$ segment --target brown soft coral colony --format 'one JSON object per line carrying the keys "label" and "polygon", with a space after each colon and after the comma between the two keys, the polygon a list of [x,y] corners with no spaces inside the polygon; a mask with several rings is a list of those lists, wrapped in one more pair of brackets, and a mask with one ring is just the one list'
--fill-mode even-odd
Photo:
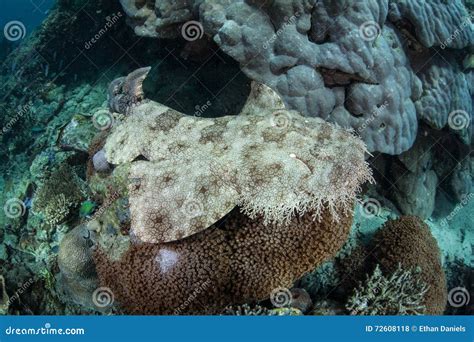
{"label": "brown soft coral colony", "polygon": [[180,241],[162,244],[137,244],[132,246],[119,261],[113,261],[107,258],[106,253],[99,250],[96,254],[97,271],[102,285],[111,288],[120,304],[130,314],[161,314],[220,313],[228,304],[238,304],[268,298],[273,290],[282,287],[289,288],[295,280],[335,254],[346,240],[352,221],[352,216],[342,216],[336,226],[326,210],[320,222],[313,220],[311,213],[293,218],[290,225],[271,224],[264,227],[261,220],[252,220],[235,209],[230,215],[222,228],[211,228]]}
{"label": "brown soft coral colony", "polygon": [[384,273],[393,273],[400,263],[403,269],[411,269],[419,267],[421,270],[420,277],[422,281],[430,286],[425,296],[426,314],[441,315],[446,307],[447,293],[445,276],[440,259],[440,251],[436,241],[432,235],[428,226],[420,219],[414,216],[404,216],[396,220],[388,221],[376,234],[374,238],[375,248],[374,253],[375,261],[380,264]]}

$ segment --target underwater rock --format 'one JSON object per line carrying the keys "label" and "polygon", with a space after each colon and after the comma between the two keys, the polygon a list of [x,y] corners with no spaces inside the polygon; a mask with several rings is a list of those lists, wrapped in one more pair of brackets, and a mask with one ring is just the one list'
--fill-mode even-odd
{"label": "underwater rock", "polygon": [[132,106],[137,105],[144,99],[144,94],[142,86],[144,80],[151,68],[149,67],[143,67],[132,72],[127,76],[118,78],[111,82],[108,88],[108,106],[112,111],[123,114],[127,114]]}
{"label": "underwater rock", "polygon": [[474,157],[466,157],[462,162],[457,164],[452,173],[449,179],[450,188],[453,195],[456,201],[461,202],[468,200],[468,198],[474,191]]}
{"label": "underwater rock", "polygon": [[286,110],[277,94],[265,85],[254,84],[246,104],[239,115],[214,118],[199,118],[187,116],[158,103],[147,101],[133,108],[122,124],[114,128],[104,147],[106,157],[109,163],[116,165],[131,162],[130,181],[130,208],[132,216],[132,233],[141,241],[154,243],[178,240],[205,229],[220,219],[237,205],[241,205],[245,213],[252,217],[262,214],[265,222],[287,223],[295,213],[313,211],[316,219],[323,206],[327,206],[337,220],[338,213],[334,208],[352,210],[352,201],[362,182],[372,179],[364,158],[365,147],[362,141],[349,132],[316,118],[305,118],[293,111]]}
{"label": "underwater rock", "polygon": [[60,146],[64,149],[71,149],[83,152],[87,152],[89,148],[89,144],[97,132],[97,128],[94,127],[90,118],[80,115],[75,115],[71,120],[63,129],[60,136]]}
{"label": "underwater rock", "polygon": [[310,296],[306,291],[305,289],[299,288],[295,288],[291,289],[291,291],[292,296],[290,305],[292,308],[296,308],[298,309],[303,313],[307,313],[311,308],[313,304]]}
{"label": "underwater rock", "polygon": [[423,304],[426,308],[426,314],[437,315],[441,315],[445,308],[447,300],[446,278],[441,263],[441,257],[439,248],[437,242],[432,235],[428,226],[420,219],[414,216],[403,216],[398,219],[389,221],[375,234],[373,241],[373,246],[375,246],[373,253],[374,262],[380,264],[382,273],[386,276],[395,272],[400,265],[405,270],[415,269],[420,268],[419,278],[429,286],[428,290],[424,296]]}
{"label": "underwater rock", "polygon": [[105,151],[102,149],[94,154],[92,160],[94,168],[97,172],[107,172],[111,169],[110,165],[107,161],[107,159],[105,155]]}
{"label": "underwater rock", "polygon": [[147,99],[157,102],[176,109],[185,114],[201,117],[215,117],[239,114],[247,99],[251,88],[251,81],[241,72],[238,63],[229,56],[218,50],[218,46],[212,46],[206,51],[211,55],[203,61],[197,62],[191,59],[183,60],[172,58],[160,59],[153,66],[143,83],[143,90]]}
{"label": "underwater rock", "polygon": [[[335,254],[347,238],[352,220],[351,216],[342,215],[338,223],[334,223],[328,209],[323,211],[320,222],[312,220],[312,213],[294,217],[289,225],[263,224],[261,216],[258,220],[251,220],[237,210],[232,213],[222,228],[212,227],[182,240],[161,244],[133,244],[119,260],[113,260],[107,256],[107,250],[100,249],[94,255],[101,286],[110,287],[121,307],[131,314],[165,314],[220,313],[229,303],[240,304],[269,298],[273,291],[280,288],[290,288],[294,281]],[[292,301],[289,295],[288,304]]]}

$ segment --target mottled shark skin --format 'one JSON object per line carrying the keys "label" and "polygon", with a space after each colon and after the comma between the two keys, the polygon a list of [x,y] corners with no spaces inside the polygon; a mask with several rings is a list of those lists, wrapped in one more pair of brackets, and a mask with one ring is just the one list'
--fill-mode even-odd
{"label": "mottled shark skin", "polygon": [[341,210],[351,211],[354,199],[362,183],[371,179],[370,169],[364,159],[366,148],[363,142],[351,132],[317,118],[302,117],[298,112],[286,109],[281,98],[275,92],[265,85],[254,83],[246,104],[239,115],[210,118],[188,116],[158,103],[147,100],[129,109],[129,115],[113,129],[104,146],[105,155],[108,162],[114,165],[130,163],[130,207],[132,219],[132,234],[143,242],[157,243],[178,240],[204,230],[223,217],[237,205],[241,206],[244,213],[251,217],[263,216],[264,223],[286,224],[297,214],[302,214],[308,211],[314,212],[314,219],[318,219],[322,210],[327,207],[336,221]]}

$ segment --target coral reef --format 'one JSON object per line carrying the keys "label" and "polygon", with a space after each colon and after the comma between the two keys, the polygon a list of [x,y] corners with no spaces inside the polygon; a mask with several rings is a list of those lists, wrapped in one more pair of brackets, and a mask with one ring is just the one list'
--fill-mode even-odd
{"label": "coral reef", "polygon": [[[233,314],[238,315],[473,314],[473,302],[453,303],[473,291],[474,157],[472,153],[474,77],[474,0],[379,0],[369,1],[331,0],[134,0],[104,1],[58,0],[34,31],[27,21],[25,38],[11,43],[5,33],[0,39],[2,97],[0,101],[0,199],[5,215],[0,215],[0,313],[13,315],[52,314]],[[111,295],[111,305],[102,305],[101,289]],[[373,171],[376,184],[361,184],[371,179],[369,166]]]}
{"label": "coral reef", "polygon": [[86,225],[80,225],[72,230],[62,239],[58,255],[58,261],[60,282],[58,282],[65,296],[65,300],[72,300],[74,303],[89,307],[93,306],[92,299],[92,293],[98,286],[95,268],[93,258],[93,249],[95,237],[94,232],[89,230]]}
{"label": "coral reef", "polygon": [[403,271],[400,266],[391,274],[388,277],[383,275],[378,265],[377,265],[372,275],[367,279],[365,283],[361,283],[354,293],[349,299],[346,308],[352,315],[421,315],[425,313],[425,295],[429,288],[419,277],[419,271],[415,270]]}
{"label": "coral reef", "polygon": [[0,314],[3,315],[7,314],[10,304],[10,299],[6,291],[6,286],[4,277],[0,275]]}
{"label": "coral reef", "polygon": [[381,271],[386,276],[395,272],[400,264],[403,270],[420,269],[419,278],[430,287],[424,296],[424,300],[422,304],[426,307],[426,314],[438,315],[442,314],[445,308],[447,299],[446,279],[441,264],[439,248],[436,241],[433,237],[428,226],[421,220],[414,216],[405,216],[395,220],[387,221],[383,227],[375,233],[373,244],[375,248],[372,255],[376,263],[380,263]]}
{"label": "coral reef", "polygon": [[242,304],[244,305],[234,306],[230,306],[226,308],[223,312],[223,315],[236,316],[267,316],[271,315],[271,311],[268,309],[259,305],[251,306],[247,304]]}
{"label": "coral reef", "polygon": [[81,187],[80,182],[71,167],[65,164],[51,174],[51,175],[37,191],[34,198],[33,205],[33,211],[43,214],[46,221],[51,227],[66,220],[73,210],[78,207],[81,201],[84,197],[84,193]]}
{"label": "coral reef", "polygon": [[[397,154],[408,149],[414,141],[417,127],[415,110],[412,100],[418,98],[420,91],[419,81],[411,71],[397,35],[388,24],[384,26],[388,10],[388,1],[342,6],[327,1],[315,2],[294,1],[290,2],[274,1],[263,6],[253,2],[237,1],[228,4],[224,1],[204,1],[188,5],[188,9],[194,6],[199,7],[199,18],[206,33],[211,36],[221,49],[240,63],[244,72],[251,78],[267,85],[278,91],[288,106],[308,116],[316,116],[357,130],[368,146],[369,150]],[[135,30],[138,35],[150,36],[149,30]],[[175,23],[182,23],[183,18],[177,16]],[[128,1],[124,8],[130,8],[133,1]],[[366,23],[372,23],[370,27],[365,28]],[[174,16],[172,11],[165,14]],[[155,16],[162,13],[154,12]]]}
{"label": "coral reef", "polygon": [[408,151],[403,153],[397,157],[400,162],[393,163],[390,172],[393,178],[396,179],[396,186],[390,196],[405,215],[414,215],[426,219],[430,217],[434,211],[435,205],[436,190],[438,185],[438,177],[431,165],[435,151],[431,148],[432,144],[431,139],[424,136],[419,136],[413,147]]}
{"label": "coral reef", "polygon": [[421,0],[417,1],[395,0],[390,0],[390,6],[389,17],[391,21],[406,25],[410,25],[412,32],[425,47],[441,46],[443,49],[447,47],[450,48],[460,49],[474,44],[474,30],[470,24],[470,16],[464,5],[462,0],[452,0],[448,1],[440,0]]}
{"label": "coral reef", "polygon": [[447,126],[455,133],[459,135],[466,145],[471,144],[472,131],[472,127],[471,123],[473,110],[472,101],[473,92],[468,80],[468,76],[452,57],[442,56],[444,57],[433,58],[431,63],[423,67],[419,74],[423,87],[423,94],[415,103],[418,115],[433,128],[437,129],[441,129]]}
{"label": "coral reef", "polygon": [[184,0],[179,0],[151,1],[147,3],[135,0],[119,0],[128,17],[128,22],[133,28],[136,34],[142,36],[158,38],[176,38],[179,33],[179,25],[193,18],[191,10],[190,1]]}
{"label": "coral reef", "polygon": [[293,219],[290,225],[263,224],[261,219],[253,220],[235,210],[225,222],[223,228],[212,227],[185,239],[164,244],[132,244],[119,260],[113,260],[108,257],[105,249],[99,249],[96,254],[96,264],[101,286],[109,287],[126,312],[136,314],[166,314],[207,313],[219,312],[231,303],[238,305],[268,298],[274,289],[283,288],[290,288],[294,281],[336,253],[345,241],[351,225],[351,216],[342,216],[338,224],[333,224],[329,211],[325,210],[321,222],[313,221],[311,213]]}

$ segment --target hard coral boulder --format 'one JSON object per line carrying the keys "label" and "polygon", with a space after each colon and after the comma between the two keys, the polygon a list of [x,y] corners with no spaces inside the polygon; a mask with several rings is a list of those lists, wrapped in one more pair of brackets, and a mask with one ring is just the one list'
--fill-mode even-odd
{"label": "hard coral boulder", "polygon": [[95,244],[95,233],[89,230],[87,225],[80,225],[69,232],[61,241],[58,257],[58,263],[60,271],[59,276],[61,280],[57,282],[61,285],[60,292],[64,294],[64,298],[73,302],[90,308],[94,306],[92,294],[98,286],[97,276],[93,256],[93,248]]}
{"label": "hard coral boulder", "polygon": [[364,156],[365,148],[363,142],[351,133],[317,118],[304,118],[294,111],[287,110],[276,93],[264,85],[254,84],[250,95],[240,115],[215,118],[190,117],[155,102],[147,101],[133,108],[124,122],[116,127],[108,138],[104,148],[107,161],[111,164],[131,163],[130,180],[130,206],[132,218],[132,233],[143,242],[157,243],[178,240],[205,229],[220,219],[238,204],[252,219],[261,214],[265,223],[288,223],[295,213],[302,213],[311,210],[317,218],[323,207],[327,205],[336,220],[340,210],[352,210],[352,201],[361,183],[371,178]]}
{"label": "hard coral boulder", "polygon": [[391,21],[398,22],[408,22],[414,34],[423,45],[429,48],[435,46],[460,49],[467,47],[474,44],[474,29],[472,25],[470,15],[466,9],[462,0],[418,0],[414,1],[410,0],[390,0],[390,6],[389,17]]}
{"label": "hard coral boulder", "polygon": [[326,260],[334,256],[346,239],[352,222],[352,215],[341,214],[340,220],[336,225],[328,209],[323,211],[321,221],[313,221],[311,212],[293,218],[289,225],[263,224],[262,219],[252,220],[236,210],[232,212],[222,228],[212,227],[190,237],[179,241],[161,244],[133,244],[120,260],[113,261],[107,257],[107,251],[99,250],[96,254],[97,271],[102,285],[110,288],[125,311],[134,314],[165,314],[220,313],[228,304],[239,304],[268,298],[274,289],[291,287],[294,281]]}
{"label": "hard coral boulder", "polygon": [[133,27],[136,34],[140,36],[159,38],[176,38],[179,33],[179,26],[183,23],[192,19],[192,9],[190,5],[191,1],[187,0],[150,0],[146,1],[140,0],[119,0],[128,17],[128,24]]}
{"label": "hard coral boulder", "polygon": [[423,304],[426,308],[426,314],[438,315],[442,314],[445,308],[447,299],[446,278],[441,263],[440,251],[436,241],[432,235],[428,226],[420,219],[414,216],[403,216],[398,219],[389,221],[374,235],[374,244],[375,248],[373,254],[375,262],[380,264],[382,272],[386,275],[395,272],[400,264],[402,268],[406,270],[420,268],[420,279],[429,286],[428,290],[424,296]]}
{"label": "hard coral boulder", "polygon": [[413,100],[419,95],[419,82],[410,67],[399,38],[389,25],[384,26],[388,8],[388,1],[353,2],[335,3],[331,1],[273,1],[264,6],[243,1],[236,1],[226,6],[221,6],[212,1],[205,2],[200,8],[201,18],[221,49],[239,62],[248,76],[273,88],[281,95],[287,105],[306,116],[317,117],[357,130],[370,150],[393,154],[398,154],[409,149],[415,138],[417,130],[417,120]]}
{"label": "hard coral boulder", "polygon": [[433,145],[433,139],[426,136],[419,136],[413,147],[408,151],[396,156],[389,173],[394,181],[394,185],[393,189],[389,195],[395,202],[397,206],[404,215],[415,215],[425,219],[429,218],[433,213],[435,205],[436,192],[438,184],[438,177],[436,173],[433,169],[432,162],[434,156]]}
{"label": "hard coral boulder", "polygon": [[[422,96],[417,100],[415,104],[417,112],[421,119],[427,123],[432,127],[438,130],[447,127],[452,131],[460,136],[461,140],[468,145],[471,143],[473,129],[472,124],[472,117],[473,113],[472,98],[474,95],[471,82],[468,74],[464,73],[461,66],[453,59],[445,57],[433,58],[432,62],[422,68],[420,72],[420,78],[422,82],[423,90]],[[420,63],[425,64],[425,60],[420,60]]]}
{"label": "hard coral boulder", "polygon": [[[195,27],[202,34],[210,35],[222,50],[237,61],[247,76],[276,90],[289,108],[296,110],[306,116],[317,117],[357,130],[370,150],[391,154],[398,154],[410,148],[414,141],[417,130],[417,118],[413,102],[421,94],[419,81],[411,69],[399,38],[386,19],[389,8],[389,0],[364,2],[305,1],[301,0],[249,1],[203,0],[176,4],[180,11],[153,11],[164,18],[171,15],[173,19],[169,23],[184,23],[192,18],[201,22]],[[140,19],[143,27],[150,23],[157,31],[161,31],[164,20],[149,20],[149,16]],[[137,35],[154,36],[148,28],[143,31],[136,30]],[[142,8],[143,4],[128,14],[133,20]],[[122,1],[126,11],[134,1]]]}

